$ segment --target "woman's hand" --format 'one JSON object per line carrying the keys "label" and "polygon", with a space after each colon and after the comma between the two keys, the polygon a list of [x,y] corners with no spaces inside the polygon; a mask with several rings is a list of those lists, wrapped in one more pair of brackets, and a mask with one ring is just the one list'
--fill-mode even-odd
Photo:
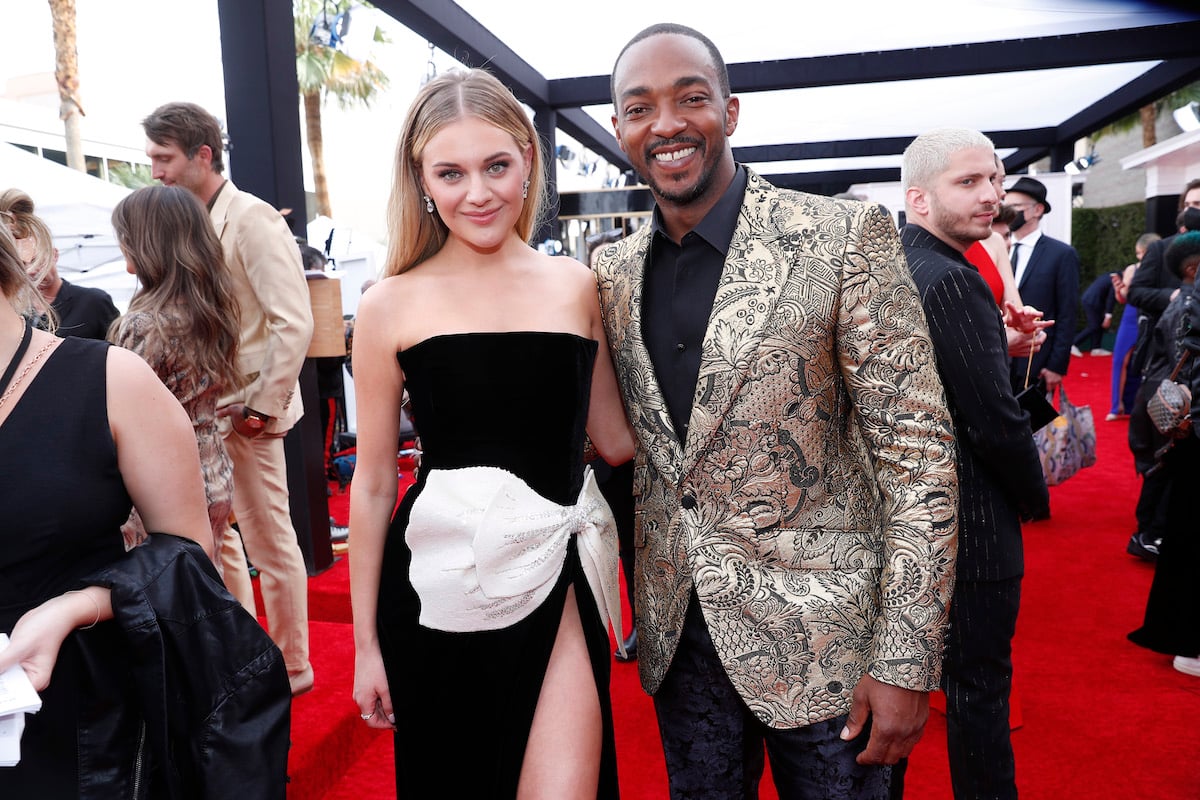
{"label": "woman's hand", "polygon": [[378,649],[367,651],[358,648],[355,659],[355,674],[353,696],[361,717],[371,728],[388,729],[395,728],[395,718],[382,657]]}
{"label": "woman's hand", "polygon": [[[9,645],[0,655],[0,672],[17,663],[23,668],[35,690],[40,692],[48,686],[63,641],[75,628],[92,624],[100,619],[101,605],[94,601],[89,592],[103,592],[107,595],[107,590],[92,586],[89,590],[69,592],[50,599],[27,612],[18,621],[11,632]],[[111,607],[107,616],[111,617]]]}
{"label": "woman's hand", "polygon": [[1009,301],[1005,301],[1003,311],[1004,322],[1007,327],[1013,328],[1023,333],[1030,333],[1052,325],[1054,321],[1043,321],[1043,312],[1030,305],[1018,306]]}
{"label": "woman's hand", "polygon": [[1027,358],[1039,351],[1047,336],[1045,332],[1039,328],[1027,333],[1011,327],[1006,327],[1005,331],[1007,339],[1008,352],[1011,357],[1022,358]]}

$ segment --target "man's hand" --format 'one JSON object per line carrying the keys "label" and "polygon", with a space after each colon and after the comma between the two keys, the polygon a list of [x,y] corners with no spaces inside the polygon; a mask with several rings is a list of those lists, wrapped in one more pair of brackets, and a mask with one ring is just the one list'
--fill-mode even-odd
{"label": "man's hand", "polygon": [[1024,333],[1031,333],[1054,324],[1053,320],[1042,322],[1044,312],[1030,305],[1026,305],[1019,307],[1007,300],[1004,302],[1003,315],[1005,325],[1013,328]]}
{"label": "man's hand", "polygon": [[[1047,336],[1045,332],[1039,328],[1031,332],[1023,332],[1014,328],[1005,326],[1005,332],[1007,337],[1008,353],[1011,357],[1028,357],[1039,351]],[[1053,320],[1045,323],[1038,322],[1039,325],[1047,326],[1053,324]]]}
{"label": "man's hand", "polygon": [[253,411],[241,403],[234,403],[221,407],[216,410],[216,416],[229,418],[234,431],[245,438],[253,439],[263,435],[271,418]]}
{"label": "man's hand", "polygon": [[1043,368],[1039,374],[1047,389],[1047,391],[1052,393],[1061,383],[1063,379],[1062,375],[1045,368]]}
{"label": "man's hand", "polygon": [[855,688],[849,717],[841,736],[843,740],[853,739],[860,734],[869,717],[873,722],[867,747],[857,757],[856,762],[863,765],[876,764],[894,764],[909,755],[920,738],[929,715],[928,693],[910,690],[882,683],[865,674]]}

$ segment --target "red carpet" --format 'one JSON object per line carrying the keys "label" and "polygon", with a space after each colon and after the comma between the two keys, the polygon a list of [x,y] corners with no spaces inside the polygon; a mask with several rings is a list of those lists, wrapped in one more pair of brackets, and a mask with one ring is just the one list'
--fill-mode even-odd
{"label": "red carpet", "polygon": [[[1140,624],[1153,569],[1123,552],[1132,528],[1138,482],[1125,441],[1126,422],[1107,422],[1110,358],[1075,358],[1066,386],[1073,404],[1091,404],[1098,435],[1098,463],[1051,490],[1053,519],[1026,527],[1027,569],[1015,651],[1015,670],[1024,725],[1013,733],[1019,789],[1023,800],[1200,800],[1200,680],[1174,671],[1168,658],[1128,644],[1125,634]],[[294,701],[290,800],[384,800],[395,797],[389,736],[364,727],[350,696],[353,667],[346,560],[342,559],[324,574],[310,581],[310,609],[316,689]],[[652,705],[638,684],[636,666],[614,663],[612,685],[622,797],[626,800],[660,800],[667,797],[665,773]],[[946,762],[944,718],[935,712],[910,762],[906,797],[916,800],[951,798]],[[764,780],[762,799],[775,800],[773,788]]]}

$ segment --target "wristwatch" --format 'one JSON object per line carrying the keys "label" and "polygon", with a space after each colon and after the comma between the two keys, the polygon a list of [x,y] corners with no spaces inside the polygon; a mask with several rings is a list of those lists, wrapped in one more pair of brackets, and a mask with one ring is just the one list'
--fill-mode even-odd
{"label": "wristwatch", "polygon": [[247,406],[243,405],[242,417],[244,422],[247,427],[254,431],[259,431],[265,428],[270,418],[266,415],[251,409]]}

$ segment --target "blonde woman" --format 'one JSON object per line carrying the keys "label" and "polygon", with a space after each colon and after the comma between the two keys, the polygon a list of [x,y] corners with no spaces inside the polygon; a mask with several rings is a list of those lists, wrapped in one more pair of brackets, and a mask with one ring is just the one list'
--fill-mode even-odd
{"label": "blonde woman", "polygon": [[[584,464],[584,429],[605,460],[618,465],[633,454],[633,439],[619,400],[591,270],[573,259],[548,257],[528,246],[544,202],[543,160],[535,129],[512,93],[485,71],[441,75],[422,88],[409,111],[398,146],[389,214],[391,241],[384,279],[365,293],[359,306],[353,360],[358,408],[358,452],[351,504],[351,583],[356,646],[354,699],[369,726],[395,728],[397,791],[403,797],[615,798],[617,787],[607,682],[610,661],[604,609],[618,612],[616,530]],[[397,509],[396,461],[402,394],[408,391],[424,445],[420,478]]]}

